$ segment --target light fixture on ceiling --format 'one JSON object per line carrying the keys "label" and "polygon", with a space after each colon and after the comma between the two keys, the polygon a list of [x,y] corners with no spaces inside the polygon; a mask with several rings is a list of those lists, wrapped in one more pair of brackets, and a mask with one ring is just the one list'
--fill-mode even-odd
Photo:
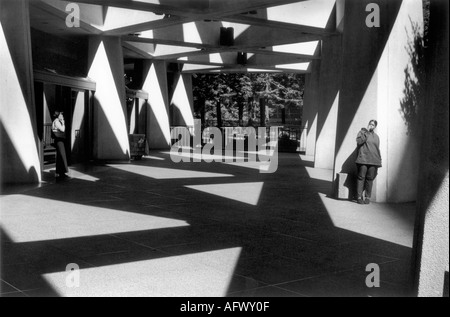
{"label": "light fixture on ceiling", "polygon": [[220,45],[223,46],[233,46],[234,44],[234,28],[232,27],[227,28],[225,27],[221,27],[220,30]]}

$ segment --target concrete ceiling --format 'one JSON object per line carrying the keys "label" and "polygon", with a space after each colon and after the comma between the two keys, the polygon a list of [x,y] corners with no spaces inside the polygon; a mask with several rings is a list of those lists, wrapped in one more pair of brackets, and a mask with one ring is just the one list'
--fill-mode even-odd
{"label": "concrete ceiling", "polygon": [[[77,1],[45,0],[31,0],[30,11],[31,26],[41,31],[61,36],[78,35],[86,36],[91,35],[118,36],[122,38],[125,58],[155,59],[182,64],[184,72],[230,72],[269,71],[309,73],[311,60],[320,59],[320,41],[323,37],[335,35],[336,25],[334,14],[335,0],[311,0],[307,1],[291,0],[81,0]],[[81,24],[79,28],[70,28],[66,26],[66,19],[69,13],[65,9],[69,3],[79,4]],[[232,42],[221,46],[221,28],[233,28]],[[238,52],[246,53],[246,59],[238,61]]]}

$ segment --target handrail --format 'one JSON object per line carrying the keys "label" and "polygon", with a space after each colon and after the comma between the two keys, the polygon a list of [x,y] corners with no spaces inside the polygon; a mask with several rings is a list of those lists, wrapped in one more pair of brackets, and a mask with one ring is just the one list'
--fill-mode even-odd
{"label": "handrail", "polygon": [[42,141],[44,149],[45,149],[48,147],[52,147],[52,145],[54,142],[52,135],[52,125],[51,123],[49,124],[44,124],[44,130],[43,139]]}
{"label": "handrail", "polygon": [[[307,133],[307,129],[299,126],[277,126],[278,130],[278,136],[280,140],[284,135],[288,136],[289,140],[296,142],[297,146],[297,151],[302,152],[306,152]],[[194,126],[190,126],[186,125],[182,126],[171,126],[171,132],[177,129],[179,129],[178,135],[182,134],[182,143],[178,145],[189,147],[192,138],[194,134]],[[218,127],[222,131],[222,135],[224,139],[224,146],[233,139],[245,139],[246,133],[244,132],[247,127],[241,127],[243,131],[242,135],[228,134],[224,132],[229,129],[229,130],[238,128],[240,127]],[[209,138],[204,138],[204,131],[210,128],[218,128],[216,127],[206,127],[202,129],[202,140],[204,144],[208,143],[210,142]],[[271,127],[262,127],[266,129],[266,135],[270,135],[271,131]],[[172,139],[173,145],[180,140],[177,139]],[[253,127],[256,131],[257,135],[258,133],[259,127]],[[230,138],[225,138],[227,134]]]}

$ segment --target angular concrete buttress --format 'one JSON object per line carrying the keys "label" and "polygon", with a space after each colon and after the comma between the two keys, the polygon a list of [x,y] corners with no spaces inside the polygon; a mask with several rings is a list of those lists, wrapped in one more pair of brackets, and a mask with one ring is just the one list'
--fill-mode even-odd
{"label": "angular concrete buttress", "polygon": [[150,149],[157,149],[166,150],[170,149],[171,145],[169,109],[169,99],[167,77],[167,64],[163,61],[146,61],[144,64],[144,81],[143,88],[149,95],[148,105],[150,109],[149,114],[149,124],[147,137]]}
{"label": "angular concrete buttress", "polygon": [[126,102],[124,72],[124,66],[121,41],[119,37],[103,37],[98,36],[90,38],[89,53],[89,62],[90,66],[88,76],[97,83],[97,89],[94,96],[94,158],[101,160],[128,160],[130,157],[130,151],[126,119]]}
{"label": "angular concrete buttress", "polygon": [[0,180],[1,184],[39,183],[41,179],[41,167],[38,148],[39,141],[37,133],[35,104],[34,99],[33,66],[32,60],[29,12],[29,4],[27,0],[1,1],[0,2],[0,116],[0,136],[1,142],[0,153]]}

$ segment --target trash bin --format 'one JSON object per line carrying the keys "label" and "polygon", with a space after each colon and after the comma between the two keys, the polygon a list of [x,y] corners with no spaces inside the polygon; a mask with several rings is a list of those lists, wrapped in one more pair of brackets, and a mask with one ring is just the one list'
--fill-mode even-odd
{"label": "trash bin", "polygon": [[131,134],[130,136],[129,134],[130,152],[130,157],[133,159],[137,160],[141,160],[143,156],[147,154],[147,147],[148,149],[146,137],[144,134]]}

